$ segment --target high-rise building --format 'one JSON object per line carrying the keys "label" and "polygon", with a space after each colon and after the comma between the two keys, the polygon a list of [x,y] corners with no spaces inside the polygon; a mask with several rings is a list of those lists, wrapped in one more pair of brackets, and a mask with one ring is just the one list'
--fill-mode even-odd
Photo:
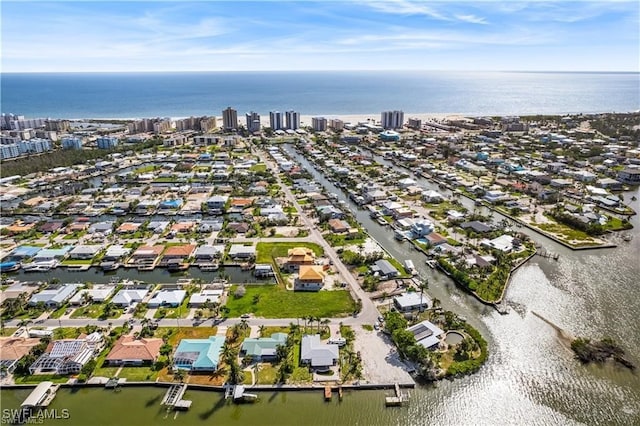
{"label": "high-rise building", "polygon": [[111,149],[115,148],[118,144],[118,138],[111,136],[102,136],[98,138],[97,137],[96,143],[97,141],[97,147],[100,149]]}
{"label": "high-rise building", "polygon": [[62,146],[64,149],[68,149],[81,150],[83,147],[83,143],[81,138],[77,137],[64,137],[62,140]]}
{"label": "high-rise building", "polygon": [[285,113],[286,124],[286,128],[292,130],[297,130],[300,126],[300,117],[298,112],[291,110]]}
{"label": "high-rise building", "polygon": [[409,118],[408,123],[408,127],[413,129],[420,130],[422,126],[422,122],[420,119],[416,118]]}
{"label": "high-rise building", "polygon": [[229,107],[222,111],[223,125],[223,130],[230,130],[237,129],[238,127],[237,111]]}
{"label": "high-rise building", "polygon": [[284,127],[282,116],[282,113],[278,111],[274,111],[270,112],[270,125],[271,129],[275,131],[283,129]]}
{"label": "high-rise building", "polygon": [[13,144],[4,144],[0,145],[0,159],[5,159],[12,158],[20,156],[20,152],[17,144],[15,143],[11,143]]}
{"label": "high-rise building", "polygon": [[252,112],[248,113],[245,115],[246,119],[246,127],[248,131],[252,133],[260,131],[260,116],[258,113],[252,111]]}
{"label": "high-rise building", "polygon": [[313,130],[318,131],[325,131],[327,128],[327,119],[323,117],[313,117],[312,120],[312,126]]}
{"label": "high-rise building", "polygon": [[344,129],[344,123],[342,120],[338,119],[331,119],[329,122],[329,127],[336,131],[339,131]]}
{"label": "high-rise building", "polygon": [[398,129],[403,127],[404,121],[404,115],[403,111],[394,110],[396,111],[386,111],[382,112],[381,117],[381,124],[384,129]]}

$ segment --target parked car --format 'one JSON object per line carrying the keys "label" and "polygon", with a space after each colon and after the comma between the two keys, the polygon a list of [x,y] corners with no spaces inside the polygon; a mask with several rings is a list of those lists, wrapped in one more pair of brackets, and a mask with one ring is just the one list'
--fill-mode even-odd
{"label": "parked car", "polygon": [[250,315],[248,314],[243,314],[242,313],[241,318],[244,319],[250,318]]}

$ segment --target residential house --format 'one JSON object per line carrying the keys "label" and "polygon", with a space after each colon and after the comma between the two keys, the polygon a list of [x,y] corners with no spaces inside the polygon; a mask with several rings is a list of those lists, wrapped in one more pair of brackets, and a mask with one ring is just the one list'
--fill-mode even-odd
{"label": "residential house", "polygon": [[150,286],[142,286],[140,287],[130,287],[121,289],[113,298],[111,302],[115,305],[122,308],[129,308],[132,304],[141,302],[147,295],[150,290]]}
{"label": "residential house", "polygon": [[277,360],[277,347],[286,345],[287,333],[273,333],[270,337],[258,338],[247,338],[243,341],[240,352],[240,356],[245,357],[250,356],[252,360],[262,362],[269,362]]}
{"label": "residential house", "polygon": [[20,359],[29,353],[32,348],[40,343],[40,338],[4,337],[0,337],[0,369],[0,377],[2,377],[5,371],[8,373],[12,373]]}
{"label": "residential house", "polygon": [[432,303],[428,295],[421,292],[410,292],[402,295],[394,297],[393,301],[396,308],[401,312],[408,312],[419,309],[428,309]]}
{"label": "residential house", "polygon": [[126,248],[121,245],[110,245],[107,249],[103,257],[103,261],[116,261],[121,259],[127,256],[131,252],[131,248]]}
{"label": "residential house", "polygon": [[80,373],[83,366],[93,359],[100,349],[102,342],[102,334],[95,332],[87,336],[75,339],[64,339],[51,342],[45,353],[40,356],[29,368],[30,374],[45,373],[63,375]]}
{"label": "residential house", "polygon": [[383,279],[389,279],[394,278],[400,275],[399,271],[386,259],[380,259],[374,263],[371,267],[371,271],[379,276]]}
{"label": "residential house", "polygon": [[428,349],[436,348],[440,343],[440,337],[444,335],[444,331],[429,321],[425,320],[406,329],[413,334],[417,343]]}
{"label": "residential house", "polygon": [[288,250],[288,256],[285,263],[285,268],[290,271],[294,271],[298,270],[300,266],[305,265],[315,265],[315,255],[312,249],[305,247],[295,247]]}
{"label": "residential house", "polygon": [[231,259],[238,260],[252,260],[256,258],[256,246],[254,245],[232,244],[228,254]]}
{"label": "residential house", "polygon": [[301,342],[300,361],[301,364],[308,365],[315,369],[324,369],[336,365],[337,361],[339,358],[339,349],[338,345],[332,344],[321,343],[320,336],[321,335],[316,334],[312,335],[304,335]]}
{"label": "residential house", "polygon": [[163,254],[162,261],[164,263],[171,263],[171,261],[183,262],[192,257],[196,249],[196,244],[186,244],[182,245],[171,246],[167,247]]}
{"label": "residential house", "polygon": [[346,222],[342,220],[338,219],[331,219],[328,221],[328,225],[330,229],[333,233],[335,233],[339,234],[348,232],[350,228],[350,225]]}
{"label": "residential house", "polygon": [[516,239],[509,235],[505,234],[491,240],[487,240],[485,239],[481,241],[481,245],[490,248],[499,250],[503,252],[508,253],[512,251],[515,245]]}
{"label": "residential house", "polygon": [[217,259],[221,257],[224,253],[225,247],[224,245],[204,245],[199,247],[194,251],[193,255],[195,259],[195,263],[205,263],[212,262]]}
{"label": "residential house", "polygon": [[148,301],[147,305],[149,308],[168,307],[178,307],[182,303],[188,293],[184,290],[178,289],[164,289],[154,294],[152,298]]}
{"label": "residential house", "polygon": [[444,201],[444,196],[438,192],[433,190],[426,190],[422,192],[422,199],[427,203],[439,203]]}
{"label": "residential house", "polygon": [[98,303],[102,303],[106,301],[114,292],[116,287],[112,285],[95,285],[91,288],[85,288],[81,289],[77,292],[68,300],[71,305],[80,305],[84,303],[86,298],[88,298],[93,302]]}
{"label": "residential house", "polygon": [[220,354],[226,338],[219,336],[211,336],[207,339],[182,339],[177,347],[173,357],[174,364],[174,368],[195,372],[203,371],[212,372],[217,370]]}
{"label": "residential house", "polygon": [[189,308],[198,308],[203,306],[206,302],[213,303],[219,303],[224,293],[224,289],[204,289],[199,292],[191,295],[188,304]]}
{"label": "residential house", "polygon": [[103,246],[97,245],[76,245],[69,253],[69,259],[80,259],[85,260],[92,259],[102,250]]}
{"label": "residential house", "polygon": [[160,349],[164,343],[162,339],[158,338],[141,338],[137,339],[132,335],[123,335],[115,343],[112,349],[106,357],[105,362],[109,365],[115,365],[119,366],[130,365],[146,365],[153,364],[158,358],[160,354]]}
{"label": "residential house", "polygon": [[298,276],[294,281],[294,291],[319,291],[324,285],[325,273],[322,266],[316,265],[300,265]]}
{"label": "residential house", "polygon": [[78,289],[82,287],[82,284],[62,284],[64,285],[50,286],[36,294],[33,294],[29,300],[28,304],[32,306],[42,303],[48,308],[57,308],[64,304],[68,300],[69,300]]}
{"label": "residential house", "polygon": [[413,223],[410,228],[411,233],[414,238],[421,238],[426,236],[432,233],[435,228],[434,224],[430,220],[421,218],[413,221]]}
{"label": "residential house", "polygon": [[466,230],[468,229],[476,233],[487,233],[493,231],[493,229],[491,226],[479,221],[468,221],[470,222],[465,222],[461,224],[460,225],[461,228]]}

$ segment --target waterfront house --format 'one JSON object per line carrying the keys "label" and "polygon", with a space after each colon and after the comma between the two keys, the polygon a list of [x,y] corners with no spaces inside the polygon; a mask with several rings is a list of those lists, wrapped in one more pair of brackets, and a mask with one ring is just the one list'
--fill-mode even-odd
{"label": "waterfront house", "polygon": [[410,292],[402,295],[394,297],[393,301],[396,308],[401,312],[408,312],[419,309],[428,309],[431,304],[431,300],[427,295],[420,292]]}
{"label": "waterfront house", "polygon": [[383,279],[389,279],[397,277],[400,273],[388,260],[384,259],[380,259],[373,264],[370,269],[371,269],[372,273],[376,274]]}
{"label": "waterfront house", "polygon": [[110,365],[146,365],[154,363],[158,358],[160,354],[160,349],[163,344],[163,340],[159,338],[143,338],[137,339],[132,335],[126,335],[120,337],[115,343],[112,349],[106,357],[105,362]]}
{"label": "waterfront house", "polygon": [[115,305],[122,308],[129,308],[132,304],[141,302],[147,295],[150,290],[150,286],[142,286],[140,287],[130,287],[121,289],[113,298],[111,302]]}
{"label": "waterfront house", "polygon": [[349,224],[342,220],[338,219],[331,219],[328,221],[328,225],[331,231],[338,234],[348,232],[350,228]]}
{"label": "waterfront house", "polygon": [[183,244],[185,245],[170,246],[165,249],[163,256],[163,263],[171,260],[177,260],[181,262],[193,256],[196,249],[196,244]]}
{"label": "waterfront house", "polygon": [[440,336],[444,335],[444,331],[429,321],[425,320],[406,329],[414,335],[417,343],[428,349],[435,349],[440,343]]}
{"label": "waterfront house", "polygon": [[212,372],[217,370],[220,354],[226,338],[219,336],[211,336],[207,339],[182,339],[177,347],[173,357],[174,364],[174,368],[186,370],[192,372],[198,372],[203,371]]}
{"label": "waterfront house", "polygon": [[40,288],[37,282],[15,282],[0,292],[0,305],[6,300],[13,299],[17,299],[23,296],[29,296]]}
{"label": "waterfront house", "polygon": [[424,237],[432,233],[435,228],[433,222],[427,219],[418,219],[414,220],[410,228],[411,233],[414,238],[419,238]]}
{"label": "waterfront house", "polygon": [[211,289],[205,288],[199,292],[192,294],[190,298],[188,303],[188,307],[193,308],[198,308],[203,306],[206,302],[213,303],[219,303],[224,293],[224,289]]}
{"label": "waterfront house", "polygon": [[119,234],[123,234],[134,233],[141,227],[141,223],[129,222],[124,222],[115,230]]}
{"label": "waterfront house", "polygon": [[114,221],[106,221],[104,222],[98,222],[90,225],[87,231],[90,234],[94,234],[98,233],[106,236],[111,234],[113,229]]}
{"label": "waterfront house", "polygon": [[256,246],[254,245],[232,244],[229,250],[228,256],[232,259],[237,260],[252,260],[256,258]]}
{"label": "waterfront house", "polygon": [[70,374],[78,374],[84,365],[92,359],[98,352],[102,344],[102,334],[95,332],[87,336],[74,339],[65,339],[53,341],[46,350],[29,368],[30,374],[43,373],[63,375]]}
{"label": "waterfront house", "polygon": [[427,203],[439,203],[444,201],[444,196],[438,192],[433,190],[426,190],[422,192],[422,199]]}
{"label": "waterfront house", "polygon": [[102,250],[103,246],[95,245],[78,245],[73,248],[69,253],[69,258],[74,259],[85,260],[92,259]]}
{"label": "waterfront house", "polygon": [[460,223],[460,227],[465,230],[470,230],[476,233],[487,233],[493,231],[492,227],[482,222],[478,221],[472,221],[468,222]]}
{"label": "waterfront house", "polygon": [[319,291],[324,285],[325,273],[322,266],[316,265],[300,265],[298,276],[294,281],[294,291]]}
{"label": "waterfront house", "polygon": [[252,360],[262,362],[269,362],[277,360],[277,347],[286,344],[287,337],[287,333],[273,333],[270,337],[258,338],[246,338],[243,342],[240,351],[240,356],[245,357],[250,356]]}
{"label": "waterfront house", "polygon": [[640,185],[640,167],[627,167],[624,169],[619,171],[617,177],[618,180],[623,183],[633,185]]}
{"label": "waterfront house", "polygon": [[62,285],[52,285],[43,290],[38,293],[33,294],[29,300],[28,304],[32,306],[42,303],[48,308],[58,308],[73,296],[78,289],[82,287],[82,284],[64,284]]}
{"label": "waterfront house", "polygon": [[53,233],[62,229],[64,225],[64,221],[50,221],[45,223],[39,227],[39,231],[43,233],[48,234]]}
{"label": "waterfront house", "polygon": [[315,334],[313,335],[304,335],[301,342],[300,363],[311,367],[312,368],[324,369],[336,365],[339,355],[339,345],[322,343],[319,334]]}
{"label": "waterfront house", "polygon": [[16,261],[19,261],[30,258],[36,255],[41,249],[41,247],[33,246],[21,245],[14,249],[10,254],[10,258]]}
{"label": "waterfront house", "polygon": [[0,378],[6,373],[3,372],[11,373],[13,372],[19,360],[26,355],[28,355],[32,347],[37,345],[41,342],[39,338],[7,337],[0,337]]}
{"label": "waterfront house", "polygon": [[152,298],[148,301],[147,305],[149,308],[168,307],[178,307],[182,303],[188,293],[184,290],[176,289],[170,290],[162,290],[154,294]]}
{"label": "waterfront house", "polygon": [[435,232],[433,232],[423,237],[427,242],[428,247],[434,247],[443,244],[447,242],[447,238]]}
{"label": "waterfront house", "polygon": [[131,263],[150,263],[154,262],[157,257],[161,255],[164,250],[164,246],[160,245],[156,245],[154,246],[142,246],[137,249],[133,254],[130,260]]}
{"label": "waterfront house", "polygon": [[112,245],[108,247],[102,260],[105,261],[115,261],[121,259],[126,256],[131,252],[131,248],[126,248],[121,245]]}
{"label": "waterfront house", "polygon": [[71,305],[82,305],[88,297],[91,302],[98,303],[102,303],[106,301],[115,291],[115,286],[111,285],[95,285],[91,288],[87,289],[81,289],[77,292],[68,300]]}
{"label": "waterfront house", "polygon": [[479,243],[483,246],[494,249],[499,250],[503,252],[508,253],[512,251],[514,247],[514,237],[509,235],[505,234],[491,240],[484,239]]}
{"label": "waterfront house", "polygon": [[63,259],[67,256],[68,252],[72,250],[73,246],[68,245],[57,249],[43,249],[33,256],[33,262],[50,262],[55,260],[59,261]]}
{"label": "waterfront house", "polygon": [[212,262],[217,259],[221,257],[225,249],[225,245],[202,245],[195,250],[193,254],[195,258],[195,263],[203,263]]}

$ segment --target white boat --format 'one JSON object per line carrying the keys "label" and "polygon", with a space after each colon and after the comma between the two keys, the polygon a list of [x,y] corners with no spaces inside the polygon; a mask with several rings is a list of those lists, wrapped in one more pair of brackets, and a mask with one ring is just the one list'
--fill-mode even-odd
{"label": "white boat", "polygon": [[403,232],[399,230],[395,230],[394,235],[395,239],[399,241],[403,241],[407,239],[407,237],[404,232]]}
{"label": "white boat", "polygon": [[22,265],[22,269],[26,272],[39,272],[48,271],[53,268],[57,266],[58,262],[54,260],[50,260],[52,261],[47,261],[30,263]]}
{"label": "white boat", "polygon": [[413,262],[409,259],[408,259],[404,261],[404,265],[405,269],[407,272],[413,274],[411,275],[416,275],[417,273]]}

